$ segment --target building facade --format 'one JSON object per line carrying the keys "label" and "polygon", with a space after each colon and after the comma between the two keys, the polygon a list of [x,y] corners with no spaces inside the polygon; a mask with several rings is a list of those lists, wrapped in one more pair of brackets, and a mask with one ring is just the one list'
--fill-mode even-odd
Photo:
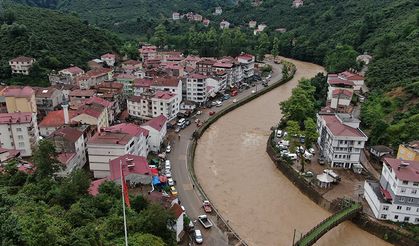
{"label": "building facade", "polygon": [[206,102],[208,97],[207,92],[207,83],[206,81],[208,77],[206,75],[198,74],[190,74],[186,79],[186,99],[197,103],[202,103]]}
{"label": "building facade", "polygon": [[9,61],[9,64],[11,68],[12,72],[12,74],[16,74],[29,75],[30,70],[32,66],[35,61],[35,59],[30,57],[20,56]]}

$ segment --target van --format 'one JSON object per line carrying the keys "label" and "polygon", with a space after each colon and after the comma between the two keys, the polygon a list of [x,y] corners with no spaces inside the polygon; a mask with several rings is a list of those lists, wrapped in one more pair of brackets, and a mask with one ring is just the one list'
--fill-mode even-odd
{"label": "van", "polygon": [[282,145],[288,147],[289,145],[289,141],[283,140],[282,140],[277,143],[280,145]]}
{"label": "van", "polygon": [[181,118],[177,123],[178,126],[180,126],[184,125],[185,121],[186,121],[185,118]]}
{"label": "van", "polygon": [[282,130],[278,129],[277,131],[276,129],[276,136],[277,138],[281,138],[283,134]]}
{"label": "van", "polygon": [[307,160],[311,160],[313,156],[312,154],[307,151],[305,151],[304,154],[304,158]]}
{"label": "van", "polygon": [[286,153],[285,155],[292,160],[297,160],[297,154],[293,153]]}

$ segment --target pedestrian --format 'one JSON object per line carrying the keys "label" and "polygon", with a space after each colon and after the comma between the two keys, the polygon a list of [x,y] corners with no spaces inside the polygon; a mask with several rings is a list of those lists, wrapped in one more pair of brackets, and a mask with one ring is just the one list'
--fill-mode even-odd
{"label": "pedestrian", "polygon": [[179,141],[181,136],[179,133],[178,136]]}
{"label": "pedestrian", "polygon": [[193,185],[193,190],[195,187],[193,183]]}

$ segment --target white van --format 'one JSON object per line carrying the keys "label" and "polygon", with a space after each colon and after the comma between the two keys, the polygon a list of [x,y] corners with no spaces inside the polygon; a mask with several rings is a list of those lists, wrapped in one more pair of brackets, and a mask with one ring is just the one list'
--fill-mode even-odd
{"label": "white van", "polygon": [[307,160],[311,160],[313,156],[312,154],[307,151],[305,151],[304,154],[304,158]]}
{"label": "white van", "polygon": [[177,125],[180,126],[185,125],[183,124],[187,121],[186,120],[185,118],[181,118],[180,120],[179,118]]}
{"label": "white van", "polygon": [[285,155],[292,160],[297,160],[297,154],[293,153],[286,153]]}

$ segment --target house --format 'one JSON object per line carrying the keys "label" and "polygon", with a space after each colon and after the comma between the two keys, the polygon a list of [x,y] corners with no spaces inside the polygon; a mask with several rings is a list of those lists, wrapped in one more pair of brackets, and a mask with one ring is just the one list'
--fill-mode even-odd
{"label": "house", "polygon": [[30,70],[33,64],[36,60],[34,58],[22,56],[19,56],[9,61],[9,64],[11,68],[12,72],[12,74],[16,74],[29,75]]}
{"label": "house", "polygon": [[20,156],[20,151],[18,150],[12,149],[8,149],[0,147],[0,168],[2,163],[6,163],[11,160],[15,158]]}
{"label": "house", "polygon": [[237,58],[238,62],[240,63],[243,74],[243,78],[249,78],[253,77],[254,73],[255,63],[255,56],[249,54],[241,53]]}
{"label": "house", "polygon": [[121,67],[122,71],[127,74],[131,74],[135,75],[136,72],[141,70],[142,68],[142,63],[140,61],[132,60],[128,60],[123,62],[122,61]]}
{"label": "house", "polygon": [[[70,124],[70,119],[77,115],[76,111],[70,110],[72,111],[68,111],[68,105],[63,105],[63,110],[58,110],[49,112],[42,120],[39,124],[39,132],[40,136],[45,137],[47,137],[52,133],[66,124]],[[68,114],[66,119],[66,113]]]}
{"label": "house", "polygon": [[288,30],[285,28],[277,28],[276,27],[275,32],[284,33]]}
{"label": "house", "polygon": [[193,20],[196,21],[201,22],[203,19],[202,15],[198,14],[194,14],[193,16]]}
{"label": "house", "polygon": [[39,139],[39,135],[37,127],[37,123],[31,112],[18,112],[14,113],[0,113],[0,136],[1,134],[0,143],[0,147],[8,149],[14,149],[20,151],[22,157],[32,156],[33,149],[36,145]]}
{"label": "house", "polygon": [[176,241],[179,242],[183,236],[184,232],[184,220],[185,212],[182,208],[178,203],[173,203],[172,207],[170,209],[172,212],[174,216],[176,222],[173,226],[173,230],[175,231],[176,235]]}
{"label": "house", "polygon": [[345,112],[349,111],[349,107],[351,103],[355,85],[353,81],[348,80],[340,78],[337,74],[329,74],[327,80],[328,86],[327,101],[327,105],[330,105],[331,109],[332,109],[338,112]]}
{"label": "house", "polygon": [[63,101],[69,101],[69,96],[71,92],[72,91],[78,89],[78,86],[74,85],[66,84],[56,84],[51,86],[50,86],[60,91],[62,91],[61,92],[63,96]]}
{"label": "house", "polygon": [[202,22],[204,26],[208,27],[210,23],[210,20],[208,19],[204,19]]}
{"label": "house", "polygon": [[356,61],[361,62],[362,62],[366,65],[368,65],[372,60],[373,59],[372,56],[365,52],[364,54],[357,56]]}
{"label": "house", "polygon": [[[235,59],[231,57],[226,57],[224,58],[219,60],[215,63],[213,65],[213,72],[219,73],[224,71],[227,75],[227,84],[230,86],[234,86],[236,85],[243,80],[243,75],[242,67],[239,62]],[[252,66],[252,62],[250,60],[247,65]]]}
{"label": "house", "polygon": [[46,87],[48,88],[40,87],[32,87],[35,91],[35,95],[38,113],[41,115],[39,116],[44,116],[49,112],[53,111],[58,108],[58,107],[63,101],[63,96],[64,98],[62,91],[59,90],[53,87]]}
{"label": "house", "polygon": [[117,114],[119,114],[120,110],[118,103],[114,102],[111,102],[105,99],[95,96],[85,100],[84,103],[88,105],[89,104],[99,104],[106,108],[108,116],[109,124],[113,123],[114,120]]}
{"label": "house", "polygon": [[259,24],[257,29],[261,32],[265,30],[267,27],[267,25],[265,24]]}
{"label": "house", "polygon": [[197,103],[203,103],[207,101],[208,97],[207,90],[206,91],[207,85],[207,81],[208,76],[200,74],[191,74],[186,77],[186,99]]}
{"label": "house", "polygon": [[147,144],[149,131],[134,124],[119,124],[105,129],[101,132],[96,133],[93,137],[88,140],[87,144],[88,154],[90,166],[90,170],[93,171],[95,178],[103,178],[110,175],[109,161],[117,158],[126,154],[130,154],[142,156],[146,156],[148,152],[148,148]]}
{"label": "house", "polygon": [[151,184],[152,178],[152,174],[147,161],[146,157],[130,154],[126,154],[109,161],[109,173],[110,171],[109,179],[118,183],[121,183],[121,167],[123,172],[125,180],[131,187],[135,186],[139,184]]}
{"label": "house", "polygon": [[80,68],[76,66],[73,66],[68,68],[60,70],[57,74],[54,70],[50,75],[49,73],[49,80],[51,84],[52,85],[63,84],[67,85],[71,85],[75,84],[75,78],[84,74],[86,72]]}
{"label": "house", "polygon": [[370,148],[370,152],[376,159],[380,160],[383,156],[392,155],[393,151],[393,149],[389,147],[382,145],[375,145],[377,146],[373,146]]}
{"label": "house", "polygon": [[107,66],[112,67],[115,65],[116,57],[114,54],[108,53],[103,55],[102,54],[101,59]]}
{"label": "house", "polygon": [[139,96],[134,96],[130,97],[127,101],[127,106],[129,115],[133,117],[144,119],[150,119],[157,116],[162,115],[166,117],[171,120],[176,118],[177,114],[179,111],[179,104],[178,95],[170,92],[164,91],[149,91],[143,93]]}
{"label": "house", "polygon": [[180,13],[176,12],[173,12],[172,15],[172,20],[177,21],[175,20],[180,20]]}
{"label": "house", "polygon": [[146,78],[135,79],[133,82],[133,86],[134,94],[135,96],[139,96],[143,93],[149,90],[150,89],[153,82],[153,79],[148,77],[144,77]]}
{"label": "house", "polygon": [[80,106],[76,111],[76,115],[70,119],[70,122],[76,122],[80,124],[85,124],[93,126],[95,126],[99,132],[101,129],[109,126],[109,120],[108,111],[106,107],[101,104],[99,104],[94,102],[92,103],[86,103]]}
{"label": "house", "polygon": [[[195,61],[195,65],[196,67],[197,73],[201,74],[208,75],[212,74],[213,69],[213,65],[217,62],[215,59],[209,58],[203,58],[198,61]],[[190,60],[192,59],[190,58],[189,58]]]}
{"label": "house", "polygon": [[419,161],[419,141],[415,140],[417,141],[413,141],[407,144],[403,144],[399,145],[397,156],[397,159],[406,160],[410,160]]}
{"label": "house", "polygon": [[70,103],[76,105],[81,104],[86,100],[92,97],[96,94],[96,91],[92,89],[83,90],[81,89],[77,89],[72,91],[71,91],[69,95]]}
{"label": "house", "polygon": [[298,8],[303,6],[304,2],[303,0],[293,0],[292,7],[294,8]]}
{"label": "house", "polygon": [[32,88],[28,86],[22,87],[18,87],[8,86],[2,92],[5,99],[7,111],[8,113],[21,112],[30,112],[36,115],[37,113],[37,107],[36,103],[35,92]]}
{"label": "house", "polygon": [[155,117],[141,125],[141,127],[149,131],[149,142],[148,140],[149,150],[158,153],[165,137],[167,132],[167,119],[164,115],[160,115],[156,117]]}
{"label": "house", "polygon": [[85,141],[84,137],[83,132],[76,128],[65,126],[58,129],[51,134],[48,138],[54,144],[57,155],[57,159],[62,165],[62,170],[57,174],[60,176],[65,176],[69,175],[73,171],[82,168],[86,164],[87,158],[85,145]]}
{"label": "house", "polygon": [[114,104],[114,108],[115,116],[121,112],[123,108],[126,108],[126,100],[124,99],[123,90],[123,84],[115,82],[110,81],[108,82],[103,82],[99,84],[95,87],[96,92],[97,92],[95,96],[105,99],[111,102],[115,102]]}
{"label": "house", "polygon": [[219,6],[215,8],[214,16],[215,15],[221,15],[223,11],[222,9],[223,8]]}
{"label": "house", "polygon": [[104,67],[104,62],[100,59],[92,59],[94,60],[90,60],[87,64],[89,68],[89,69],[93,70],[98,69],[100,69]]}
{"label": "house", "polygon": [[338,78],[352,82],[354,86],[353,88],[355,91],[359,91],[363,88],[365,79],[363,76],[353,72],[349,71],[345,71],[343,72],[338,74]]}
{"label": "house", "polygon": [[249,26],[249,28],[255,28],[257,23],[257,21],[253,20],[248,22],[250,23],[248,24]]}
{"label": "house", "polygon": [[117,82],[122,84],[124,85],[123,89],[124,93],[129,94],[131,94],[133,90],[132,86],[132,82],[136,79],[135,75],[131,74],[116,74],[115,73],[114,78]]}
{"label": "house", "polygon": [[157,48],[156,46],[148,45],[143,45],[139,50],[140,56],[143,62],[148,60],[151,59],[155,58],[157,54]]}
{"label": "house", "polygon": [[365,134],[359,127],[359,120],[347,114],[341,114],[319,113],[317,116],[317,130],[319,134],[319,137],[317,142],[319,146],[320,157],[324,158],[329,165],[333,168],[341,168],[350,169],[355,164],[360,164],[360,154],[368,138]]}
{"label": "house", "polygon": [[155,77],[150,87],[150,88],[155,90],[158,91],[162,91],[169,92],[175,95],[175,102],[178,106],[182,100],[182,83],[180,79],[174,76],[163,76],[161,77]]}
{"label": "house", "polygon": [[220,29],[229,29],[230,25],[231,24],[227,21],[224,20],[220,22]]}
{"label": "house", "polygon": [[76,82],[80,89],[84,89],[86,90],[91,88],[102,82],[111,80],[113,77],[113,69],[111,68],[100,68],[92,70],[91,70],[80,76],[76,78]]}
{"label": "house", "polygon": [[384,158],[381,176],[379,182],[365,181],[364,186],[364,197],[373,212],[374,216],[378,219],[383,220],[389,220],[395,222],[402,222],[406,223],[419,224],[419,161],[404,160],[389,158]]}

